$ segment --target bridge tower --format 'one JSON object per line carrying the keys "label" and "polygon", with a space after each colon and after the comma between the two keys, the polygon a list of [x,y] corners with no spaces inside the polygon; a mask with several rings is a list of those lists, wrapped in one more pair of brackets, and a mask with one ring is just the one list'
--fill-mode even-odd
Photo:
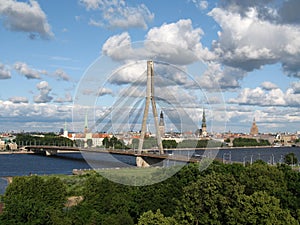
{"label": "bridge tower", "polygon": [[140,154],[142,151],[144,140],[145,135],[146,131],[148,114],[150,105],[150,100],[151,102],[153,115],[157,141],[160,154],[164,154],[162,143],[161,134],[159,128],[158,116],[157,112],[155,99],[154,92],[154,65],[153,61],[147,61],[147,79],[146,96],[146,100],[143,117],[142,124],[141,135],[139,140],[138,153]]}

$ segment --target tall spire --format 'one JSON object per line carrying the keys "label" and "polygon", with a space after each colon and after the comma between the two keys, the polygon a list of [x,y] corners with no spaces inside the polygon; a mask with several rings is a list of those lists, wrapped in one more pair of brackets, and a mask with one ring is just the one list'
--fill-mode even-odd
{"label": "tall spire", "polygon": [[202,123],[201,127],[202,129],[202,136],[207,136],[207,129],[206,122],[205,113],[205,109],[203,108]]}
{"label": "tall spire", "polygon": [[88,117],[86,112],[85,117],[85,121],[84,128],[84,132],[87,133],[88,131]]}
{"label": "tall spire", "polygon": [[202,128],[205,127],[206,127],[206,122],[205,113],[205,109],[203,108],[202,122]]}
{"label": "tall spire", "polygon": [[163,112],[161,111],[160,115],[159,128],[160,136],[163,137],[165,136],[165,126]]}
{"label": "tall spire", "polygon": [[164,126],[164,118],[163,113],[161,110],[160,117],[159,126]]}

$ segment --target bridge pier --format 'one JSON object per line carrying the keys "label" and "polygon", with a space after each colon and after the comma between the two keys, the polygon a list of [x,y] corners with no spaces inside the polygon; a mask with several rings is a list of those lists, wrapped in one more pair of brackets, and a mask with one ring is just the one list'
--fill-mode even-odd
{"label": "bridge pier", "polygon": [[46,150],[48,149],[45,150],[46,156],[58,155],[57,154],[57,150],[48,150],[50,149]]}
{"label": "bridge pier", "polygon": [[150,167],[150,165],[142,158],[144,157],[138,156],[136,158],[136,163],[137,167],[146,168],[146,167]]}
{"label": "bridge pier", "polygon": [[136,156],[136,163],[137,167],[144,168],[150,167],[153,166],[163,166],[163,160],[165,159],[161,158],[156,158],[144,156]]}

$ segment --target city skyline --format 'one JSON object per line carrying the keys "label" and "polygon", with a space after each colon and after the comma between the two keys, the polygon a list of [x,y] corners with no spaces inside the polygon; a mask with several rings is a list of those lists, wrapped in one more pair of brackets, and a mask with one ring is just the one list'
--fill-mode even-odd
{"label": "city skyline", "polygon": [[[220,1],[178,0],[172,2],[134,1],[80,0],[76,1],[40,0],[20,1],[6,0],[0,2],[0,31],[1,35],[0,50],[0,82],[1,86],[0,97],[0,131],[59,131],[67,120],[70,130],[79,131],[77,127],[83,127],[85,113],[78,114],[72,126],[73,103],[79,95],[94,99],[96,95],[103,100],[97,107],[99,116],[123,90],[120,87],[133,85],[133,74],[141,75],[144,69],[139,66],[125,68],[122,72],[111,77],[101,91],[78,88],[87,70],[99,57],[104,56],[114,61],[130,63],[134,60],[130,51],[120,57],[113,50],[125,45],[133,46],[137,43],[157,42],[166,43],[159,47],[142,45],[138,52],[146,61],[149,52],[182,69],[187,73],[176,73],[169,71],[168,78],[175,88],[179,87],[189,95],[189,104],[194,99],[194,110],[198,113],[192,115],[200,128],[203,105],[205,109],[208,131],[221,132],[240,132],[249,133],[254,118],[261,133],[274,132],[295,132],[300,130],[300,80],[300,18],[298,14],[300,2],[296,0],[271,0],[264,3],[257,1],[224,0]],[[191,85],[191,81],[185,74],[190,74],[203,91],[206,101],[194,93],[195,85]],[[192,64],[199,61],[205,65],[205,70],[201,71],[190,70]],[[173,86],[174,98],[181,99],[182,91],[177,93]],[[192,51],[195,57],[185,53]]]}

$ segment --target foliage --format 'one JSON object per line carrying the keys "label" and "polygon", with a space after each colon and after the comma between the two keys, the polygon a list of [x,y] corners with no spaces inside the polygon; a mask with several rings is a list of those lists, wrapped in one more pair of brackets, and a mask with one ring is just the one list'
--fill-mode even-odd
{"label": "foliage", "polygon": [[228,224],[255,224],[278,225],[294,225],[299,224],[296,219],[292,217],[289,211],[280,207],[280,201],[273,196],[269,196],[266,192],[261,191],[259,192],[255,192],[249,196],[245,195],[241,195],[236,207],[230,208],[227,211],[227,216],[229,217]]}
{"label": "foliage", "polygon": [[161,213],[159,209],[155,212],[157,213],[153,213],[151,210],[146,212],[139,218],[138,225],[174,225],[176,224],[176,220],[174,218],[170,217],[166,217]]}
{"label": "foliage", "polygon": [[21,134],[17,134],[16,139],[16,143],[19,145],[47,145],[66,146],[73,146],[74,144],[74,142],[68,138],[56,135],[53,133],[48,133],[41,135]]}
{"label": "foliage", "polygon": [[[299,224],[300,218],[300,172],[292,170],[287,164],[271,166],[259,161],[245,167],[241,164],[225,164],[215,161],[204,170],[200,170],[200,164],[190,164],[185,166],[174,175],[162,182],[146,186],[127,186],[113,182],[101,176],[96,172],[79,176],[48,176],[42,177],[34,176],[14,178],[13,183],[9,185],[3,198],[5,205],[4,212],[0,217],[0,224],[70,224],[74,225],[91,224],[129,225],[136,224],[140,225],[169,224],[282,224]],[[82,196],[82,201],[71,207],[64,207],[67,196]],[[149,174],[148,180],[160,175],[168,170],[162,167]]]}
{"label": "foliage", "polygon": [[226,221],[226,210],[231,207],[235,207],[238,201],[239,197],[243,191],[243,186],[236,181],[232,175],[220,174],[213,173],[201,177],[195,182],[185,188],[184,189],[184,193],[179,205],[179,209],[177,212],[177,217],[181,222],[181,224],[220,224],[220,221]]}
{"label": "foliage", "polygon": [[162,143],[164,149],[172,148],[176,148],[178,144],[177,143],[175,140],[163,140]]}
{"label": "foliage", "polygon": [[128,149],[128,148],[124,143],[123,141],[118,139],[114,136],[110,138],[106,137],[104,138],[102,142],[103,146],[105,146],[105,148],[120,149]]}
{"label": "foliage", "polygon": [[54,222],[60,220],[63,216],[63,211],[62,211],[66,198],[66,193],[64,184],[62,183],[60,179],[54,177],[45,181],[41,177],[35,176],[29,177],[18,177],[14,178],[12,183],[8,187],[4,196],[4,202],[5,206],[3,214],[1,217],[1,224],[57,224]]}
{"label": "foliage", "polygon": [[257,141],[256,139],[250,138],[244,138],[238,137],[240,138],[235,138],[233,141],[233,146],[236,147],[253,146],[269,146],[270,144],[268,140],[259,139],[261,140]]}
{"label": "foliage", "polygon": [[298,163],[298,160],[296,156],[293,152],[289,153],[284,156],[284,163],[288,164],[289,165],[293,165]]}

